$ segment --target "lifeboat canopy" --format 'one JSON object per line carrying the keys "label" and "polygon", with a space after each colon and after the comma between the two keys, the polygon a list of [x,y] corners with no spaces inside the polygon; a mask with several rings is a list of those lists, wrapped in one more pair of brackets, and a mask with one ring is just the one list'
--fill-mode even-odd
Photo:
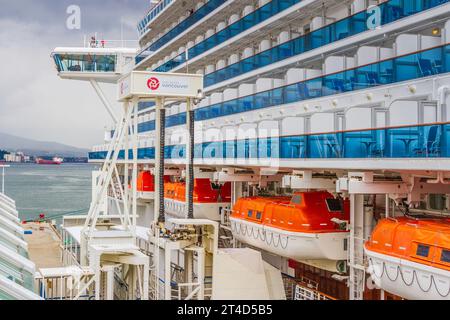
{"label": "lifeboat canopy", "polygon": [[348,200],[334,198],[332,194],[325,192],[305,192],[303,193],[296,193],[291,197],[261,197],[241,198],[234,207],[233,212],[230,218],[234,237],[240,241],[272,253],[298,261],[307,260],[329,260],[342,261],[348,259],[347,244],[348,233],[347,228],[336,221],[350,221],[350,204]]}
{"label": "lifeboat canopy", "polygon": [[397,219],[385,219],[380,221],[374,230],[370,240],[366,243],[365,248],[369,263],[369,272],[376,285],[386,291],[409,300],[450,300],[450,219],[425,219],[399,218]]}

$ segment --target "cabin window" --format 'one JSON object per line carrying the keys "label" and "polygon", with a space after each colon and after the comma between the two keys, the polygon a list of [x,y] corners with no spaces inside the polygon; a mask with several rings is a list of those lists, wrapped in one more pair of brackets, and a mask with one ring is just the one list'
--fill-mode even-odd
{"label": "cabin window", "polygon": [[442,250],[441,261],[441,262],[450,263],[450,250]]}
{"label": "cabin window", "polygon": [[262,213],[261,212],[257,212],[256,218],[257,220],[261,220],[262,218]]}
{"label": "cabin window", "polygon": [[248,218],[252,218],[253,214],[253,212],[254,211],[250,210],[248,212]]}
{"label": "cabin window", "polygon": [[416,254],[418,256],[427,258],[429,256],[430,248],[431,247],[424,245],[420,245],[419,243]]}
{"label": "cabin window", "polygon": [[302,202],[302,196],[300,195],[297,195],[293,196],[291,203],[292,201],[292,204],[300,205]]}
{"label": "cabin window", "polygon": [[332,213],[338,213],[336,212],[342,213],[343,211],[342,201],[339,199],[326,199],[327,207],[328,207],[328,211]]}

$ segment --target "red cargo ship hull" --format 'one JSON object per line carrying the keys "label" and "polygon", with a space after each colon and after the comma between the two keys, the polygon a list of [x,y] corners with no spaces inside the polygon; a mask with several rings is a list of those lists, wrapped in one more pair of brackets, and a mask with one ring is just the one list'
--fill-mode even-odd
{"label": "red cargo ship hull", "polygon": [[36,162],[36,164],[43,165],[61,165],[62,163],[62,161],[58,160],[51,160],[37,159]]}

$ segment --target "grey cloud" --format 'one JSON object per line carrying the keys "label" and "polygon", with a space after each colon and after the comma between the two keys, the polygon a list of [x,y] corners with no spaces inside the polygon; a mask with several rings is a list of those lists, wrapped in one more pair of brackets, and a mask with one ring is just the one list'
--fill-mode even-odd
{"label": "grey cloud", "polygon": [[[25,137],[59,142],[81,147],[90,147],[96,143],[101,143],[105,126],[110,125],[110,119],[88,83],[61,80],[57,77],[55,68],[50,58],[51,49],[58,46],[82,46],[83,36],[96,32],[106,39],[120,39],[121,20],[124,20],[124,39],[137,39],[135,26],[147,9],[148,1],[112,0],[69,1],[63,0],[22,0],[14,1],[0,0],[0,61],[2,61],[2,71],[0,79],[0,131]],[[66,7],[72,4],[80,5],[82,12],[82,28],[79,32],[66,29]],[[115,96],[114,87],[104,87],[112,101]]]}

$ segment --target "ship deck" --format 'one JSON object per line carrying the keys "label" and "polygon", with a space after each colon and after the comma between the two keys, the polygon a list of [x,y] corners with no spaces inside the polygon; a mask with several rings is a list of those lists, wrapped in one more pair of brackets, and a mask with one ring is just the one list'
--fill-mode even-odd
{"label": "ship deck", "polygon": [[26,230],[30,230],[34,233],[30,235],[25,235],[25,239],[29,246],[29,254],[30,258],[36,265],[36,269],[47,268],[55,268],[62,267],[62,259],[61,240],[56,230],[48,223],[29,223],[23,227]]}

